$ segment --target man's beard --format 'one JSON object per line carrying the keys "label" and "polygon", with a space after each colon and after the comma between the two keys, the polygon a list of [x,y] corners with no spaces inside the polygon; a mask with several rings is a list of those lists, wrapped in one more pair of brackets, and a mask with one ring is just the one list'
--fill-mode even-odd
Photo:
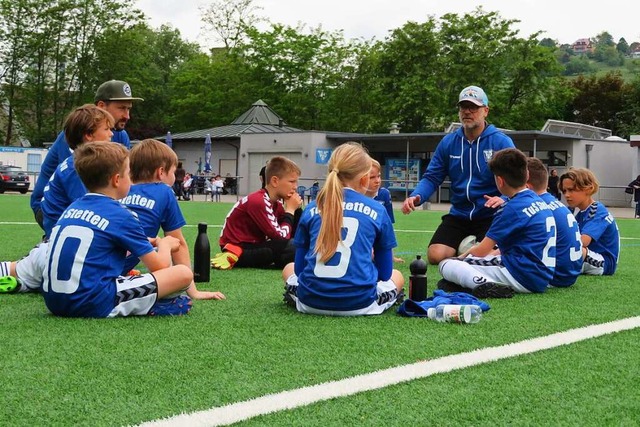
{"label": "man's beard", "polygon": [[120,131],[124,129],[126,125],[127,121],[119,121],[115,123],[114,128],[116,130]]}

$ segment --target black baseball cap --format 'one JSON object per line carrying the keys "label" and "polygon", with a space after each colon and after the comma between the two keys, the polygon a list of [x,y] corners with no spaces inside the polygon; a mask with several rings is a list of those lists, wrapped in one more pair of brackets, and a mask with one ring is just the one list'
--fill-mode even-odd
{"label": "black baseball cap", "polygon": [[131,88],[127,82],[119,80],[110,80],[100,85],[97,90],[95,96],[95,102],[102,101],[129,101],[138,100],[143,101],[142,98],[132,96]]}

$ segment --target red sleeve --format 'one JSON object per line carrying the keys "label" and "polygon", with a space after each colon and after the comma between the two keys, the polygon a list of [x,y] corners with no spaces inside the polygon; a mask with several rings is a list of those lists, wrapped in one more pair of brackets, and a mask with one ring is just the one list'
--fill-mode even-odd
{"label": "red sleeve", "polygon": [[268,196],[261,194],[259,198],[250,198],[249,202],[250,204],[247,212],[249,216],[266,237],[273,240],[284,240],[292,238],[293,222],[293,215],[286,213],[282,204],[280,201],[273,203],[269,200]]}

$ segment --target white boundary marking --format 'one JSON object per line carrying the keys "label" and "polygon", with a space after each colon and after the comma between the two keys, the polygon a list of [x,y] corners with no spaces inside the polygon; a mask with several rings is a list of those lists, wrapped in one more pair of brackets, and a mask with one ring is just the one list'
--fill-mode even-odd
{"label": "white boundary marking", "polygon": [[189,414],[183,414],[161,420],[151,421],[140,425],[144,427],[208,426],[225,425],[249,419],[257,416],[308,405],[317,402],[385,387],[442,373],[553,348],[609,334],[640,327],[640,316],[605,323],[583,327],[501,346],[491,347],[383,370],[344,379],[263,396],[253,399]]}
{"label": "white boundary marking", "polygon": [[[398,233],[417,233],[419,234],[426,233],[426,234],[435,232],[435,230],[418,230],[400,229],[396,229],[395,232]],[[34,222],[6,222],[0,221],[0,226],[5,225],[38,225]],[[640,240],[640,237],[624,237],[620,236],[620,240]],[[188,228],[193,228],[197,227],[197,224],[187,224],[183,227]],[[222,225],[213,224],[208,226],[210,228],[222,228]]]}

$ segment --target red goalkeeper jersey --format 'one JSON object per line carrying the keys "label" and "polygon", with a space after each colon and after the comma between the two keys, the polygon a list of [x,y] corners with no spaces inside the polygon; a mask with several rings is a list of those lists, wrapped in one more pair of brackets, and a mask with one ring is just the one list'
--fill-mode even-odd
{"label": "red goalkeeper jersey", "polygon": [[221,232],[219,241],[221,248],[228,243],[239,245],[250,243],[262,243],[268,240],[286,240],[292,238],[293,223],[294,219],[293,215],[286,212],[281,201],[272,202],[266,190],[262,189],[242,198],[235,204],[227,216]]}

